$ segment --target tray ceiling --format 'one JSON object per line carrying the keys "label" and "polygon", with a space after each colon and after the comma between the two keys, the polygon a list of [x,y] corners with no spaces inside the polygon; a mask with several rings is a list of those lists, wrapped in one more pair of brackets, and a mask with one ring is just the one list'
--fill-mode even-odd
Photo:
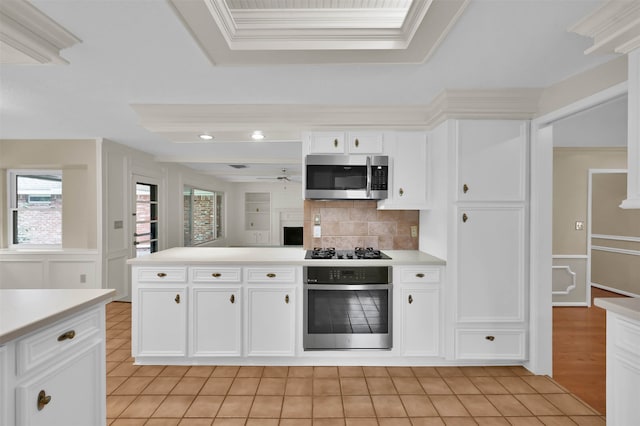
{"label": "tray ceiling", "polygon": [[176,12],[212,63],[219,65],[248,64],[321,63],[423,63],[444,38],[467,5],[470,0],[348,0],[344,1],[324,0],[170,0]]}

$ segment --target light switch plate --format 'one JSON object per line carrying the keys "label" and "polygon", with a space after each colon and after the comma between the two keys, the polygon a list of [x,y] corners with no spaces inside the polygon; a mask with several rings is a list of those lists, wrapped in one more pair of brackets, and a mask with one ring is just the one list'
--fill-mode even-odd
{"label": "light switch plate", "polygon": [[412,238],[416,238],[418,235],[418,230],[416,225],[414,225],[410,227],[410,231],[411,235]]}
{"label": "light switch plate", "polygon": [[321,226],[319,225],[314,225],[313,230],[313,237],[316,238],[320,238],[321,236]]}

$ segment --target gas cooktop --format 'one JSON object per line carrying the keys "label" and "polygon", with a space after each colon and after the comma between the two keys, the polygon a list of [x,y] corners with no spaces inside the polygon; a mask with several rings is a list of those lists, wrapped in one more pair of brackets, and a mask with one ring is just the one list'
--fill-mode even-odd
{"label": "gas cooktop", "polygon": [[305,257],[305,259],[392,259],[390,257],[379,250],[376,250],[371,247],[364,248],[362,247],[357,247],[352,250],[337,250],[334,248],[324,248],[316,247],[311,250],[307,250]]}

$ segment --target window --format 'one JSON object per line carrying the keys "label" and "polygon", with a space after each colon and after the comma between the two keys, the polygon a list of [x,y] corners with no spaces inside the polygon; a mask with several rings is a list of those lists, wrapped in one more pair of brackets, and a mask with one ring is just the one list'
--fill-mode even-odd
{"label": "window", "polygon": [[183,194],[184,202],[184,246],[191,246],[199,245],[214,241],[223,238],[223,216],[222,218],[224,193],[205,190],[185,186]]}
{"label": "window", "polygon": [[61,247],[62,243],[62,172],[58,170],[8,170],[10,221],[10,240],[12,246],[36,246]]}
{"label": "window", "polygon": [[154,184],[149,184],[140,182],[136,182],[136,191],[135,206],[136,208],[135,223],[134,244],[136,248],[136,257],[144,256],[158,251],[158,186]]}

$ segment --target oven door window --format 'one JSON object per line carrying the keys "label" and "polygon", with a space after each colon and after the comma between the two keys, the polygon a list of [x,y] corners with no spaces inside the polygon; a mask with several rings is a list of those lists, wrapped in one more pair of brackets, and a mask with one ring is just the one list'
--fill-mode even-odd
{"label": "oven door window", "polygon": [[367,183],[367,166],[343,166],[321,165],[307,165],[307,189],[312,190],[355,190],[366,189]]}
{"label": "oven door window", "polygon": [[308,290],[308,334],[383,334],[388,333],[388,322],[389,290]]}

